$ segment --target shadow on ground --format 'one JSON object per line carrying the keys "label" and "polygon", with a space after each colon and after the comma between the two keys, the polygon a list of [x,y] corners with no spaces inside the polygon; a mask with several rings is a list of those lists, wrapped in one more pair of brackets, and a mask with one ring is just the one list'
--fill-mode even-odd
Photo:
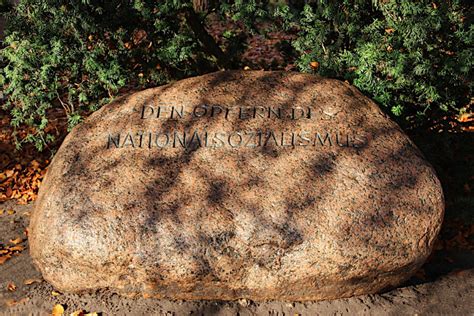
{"label": "shadow on ground", "polygon": [[426,159],[433,165],[442,183],[445,196],[446,208],[444,222],[434,250],[431,256],[416,276],[409,280],[409,284],[431,281],[443,275],[467,269],[474,268],[474,144],[474,135],[470,133],[444,133],[420,131],[408,134],[424,154]]}

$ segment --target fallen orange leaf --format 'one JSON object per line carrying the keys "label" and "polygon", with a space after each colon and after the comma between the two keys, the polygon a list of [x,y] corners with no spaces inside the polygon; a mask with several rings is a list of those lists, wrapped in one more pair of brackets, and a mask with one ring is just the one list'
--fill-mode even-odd
{"label": "fallen orange leaf", "polygon": [[16,286],[13,282],[9,282],[7,285],[7,289],[12,292],[16,291],[17,287]]}
{"label": "fallen orange leaf", "polygon": [[13,251],[11,252],[16,251],[22,251],[26,248],[24,246],[18,245],[16,246],[8,247],[8,250]]}
{"label": "fallen orange leaf", "polygon": [[64,313],[64,307],[60,304],[56,304],[53,308],[52,312],[52,316],[62,316]]}
{"label": "fallen orange leaf", "polygon": [[10,239],[10,243],[14,243],[12,244],[16,245],[20,243],[23,242],[23,239],[19,237],[18,238],[11,240]]}
{"label": "fallen orange leaf", "polygon": [[25,285],[30,285],[34,283],[38,283],[41,282],[41,279],[27,279],[22,283]]}
{"label": "fallen orange leaf", "polygon": [[0,259],[0,264],[4,264],[7,260],[11,258],[11,255],[7,255],[5,256],[1,256]]}
{"label": "fallen orange leaf", "polygon": [[19,303],[17,301],[13,299],[10,299],[5,302],[6,306],[11,307]]}
{"label": "fallen orange leaf", "polygon": [[39,162],[35,161],[37,160],[32,160],[34,161],[31,161],[31,165],[34,169],[39,170],[40,165]]}
{"label": "fallen orange leaf", "polygon": [[136,45],[140,44],[145,38],[146,40],[147,35],[146,31],[142,29],[135,31],[133,35],[133,43]]}
{"label": "fallen orange leaf", "polygon": [[474,114],[470,113],[463,113],[456,119],[460,122],[464,123],[472,121],[474,121]]}
{"label": "fallen orange leaf", "polygon": [[320,64],[320,63],[316,61],[312,61],[310,62],[310,66],[313,70],[317,70],[319,68]]}

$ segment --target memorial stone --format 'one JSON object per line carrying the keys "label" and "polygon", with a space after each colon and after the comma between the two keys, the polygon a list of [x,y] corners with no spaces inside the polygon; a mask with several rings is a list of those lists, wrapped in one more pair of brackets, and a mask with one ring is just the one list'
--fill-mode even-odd
{"label": "memorial stone", "polygon": [[401,284],[421,266],[431,251],[443,218],[444,204],[442,189],[433,169],[403,131],[369,99],[348,83],[307,74],[255,71],[228,71],[195,77],[122,97],[94,113],[68,135],[51,163],[37,200],[29,231],[31,255],[45,279],[60,291],[75,292],[107,288],[125,295],[141,295],[174,299],[272,299],[297,301],[331,299],[381,291]]}

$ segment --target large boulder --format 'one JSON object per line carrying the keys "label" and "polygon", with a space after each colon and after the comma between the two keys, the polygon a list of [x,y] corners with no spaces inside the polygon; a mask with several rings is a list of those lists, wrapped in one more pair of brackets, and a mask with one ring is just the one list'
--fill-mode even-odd
{"label": "large boulder", "polygon": [[36,203],[29,230],[31,254],[42,275],[59,290],[72,292],[108,288],[127,295],[139,294],[176,299],[322,300],[376,292],[398,285],[412,275],[429,255],[443,219],[444,203],[441,186],[432,168],[408,137],[370,100],[349,84],[311,75],[280,72],[235,72],[214,73],[139,92],[117,100],[94,113],[68,135],[51,163]]}

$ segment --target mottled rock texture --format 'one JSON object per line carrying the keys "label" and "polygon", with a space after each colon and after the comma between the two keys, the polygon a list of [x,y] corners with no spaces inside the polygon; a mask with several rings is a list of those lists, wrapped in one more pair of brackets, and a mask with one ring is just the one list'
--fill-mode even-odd
{"label": "mottled rock texture", "polygon": [[68,135],[52,162],[40,191],[29,230],[32,257],[45,279],[60,290],[73,292],[107,287],[126,295],[140,294],[179,299],[321,300],[376,292],[398,285],[412,275],[429,255],[442,221],[444,204],[441,186],[432,168],[405,134],[374,103],[349,84],[312,75],[278,72],[236,72],[215,73],[140,92],[120,99],[98,110]]}

